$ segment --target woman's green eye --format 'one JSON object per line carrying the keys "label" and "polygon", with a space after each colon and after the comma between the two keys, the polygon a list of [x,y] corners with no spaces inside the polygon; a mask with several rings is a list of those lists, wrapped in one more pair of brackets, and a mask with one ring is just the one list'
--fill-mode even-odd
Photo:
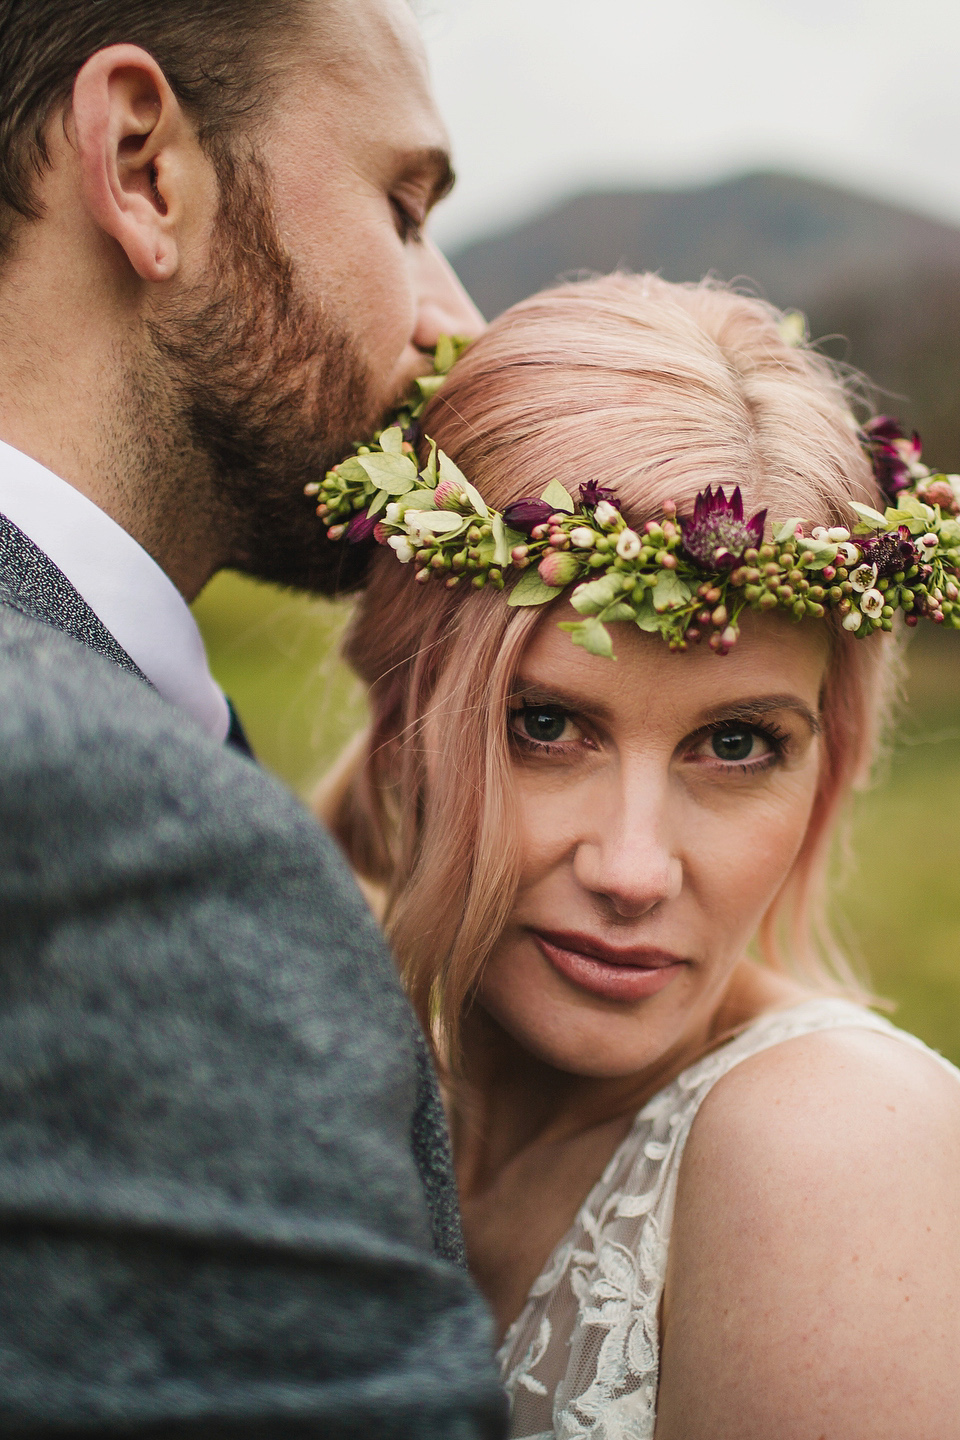
{"label": "woman's green eye", "polygon": [[730,762],[744,761],[750,758],[757,738],[753,731],[737,730],[716,732],[712,738],[712,749],[717,758]]}
{"label": "woman's green eye", "polygon": [[522,722],[525,733],[532,740],[548,743],[559,740],[563,734],[567,724],[567,715],[561,711],[537,708],[528,708],[523,711]]}

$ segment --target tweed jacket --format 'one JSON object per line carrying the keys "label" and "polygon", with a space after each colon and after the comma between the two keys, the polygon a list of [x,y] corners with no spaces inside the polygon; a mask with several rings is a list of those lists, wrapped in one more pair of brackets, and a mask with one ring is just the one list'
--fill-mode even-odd
{"label": "tweed jacket", "polygon": [[229,1437],[495,1437],[503,1434],[503,1400],[491,1361],[489,1317],[465,1273],[445,1127],[427,1054],[378,932],[332,842],[288,793],[246,758],[217,743],[162,700],[54,564],[0,515],[0,1434]]}

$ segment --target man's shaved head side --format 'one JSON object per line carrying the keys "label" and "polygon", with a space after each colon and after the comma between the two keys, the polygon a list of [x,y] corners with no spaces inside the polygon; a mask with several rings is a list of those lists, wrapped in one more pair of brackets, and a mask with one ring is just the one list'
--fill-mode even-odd
{"label": "man's shaved head side", "polygon": [[69,102],[76,74],[96,51],[120,43],[139,45],[156,59],[183,108],[192,116],[202,145],[213,147],[235,128],[255,122],[271,90],[270,81],[284,53],[290,54],[295,37],[317,5],[309,0],[0,0],[0,257],[7,250],[19,221],[41,218],[34,184],[49,163],[45,135],[51,117]]}

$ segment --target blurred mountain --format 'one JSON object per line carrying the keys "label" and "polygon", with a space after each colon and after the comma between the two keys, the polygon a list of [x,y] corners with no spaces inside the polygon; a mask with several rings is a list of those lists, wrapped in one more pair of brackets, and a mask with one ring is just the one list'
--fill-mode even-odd
{"label": "blurred mountain", "polygon": [[866,372],[879,388],[878,407],[897,414],[921,431],[928,459],[950,470],[960,470],[960,229],[833,186],[783,174],[761,173],[694,190],[583,194],[513,229],[472,244],[450,258],[487,317],[561,277],[616,269],[655,270],[672,280],[692,280],[710,272],[725,280],[745,281],[776,305],[803,309],[827,353]]}

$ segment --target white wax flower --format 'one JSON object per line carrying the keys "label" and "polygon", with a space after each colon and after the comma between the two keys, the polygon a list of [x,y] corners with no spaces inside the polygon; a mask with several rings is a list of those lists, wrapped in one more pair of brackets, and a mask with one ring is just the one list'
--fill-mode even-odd
{"label": "white wax flower", "polygon": [[593,531],[584,526],[579,526],[570,531],[569,536],[571,543],[578,548],[583,549],[588,549],[592,548],[595,542],[595,536]]}
{"label": "white wax flower", "polygon": [[595,511],[595,517],[598,524],[604,528],[609,528],[619,521],[619,512],[616,507],[605,500],[601,500],[598,504]]}
{"label": "white wax flower", "polygon": [[416,553],[407,536],[392,536],[388,538],[388,545],[394,549],[399,560],[405,564],[411,561]]}
{"label": "white wax flower", "polygon": [[885,603],[883,593],[876,589],[870,588],[863,593],[860,602],[860,608],[863,614],[872,619],[880,618]]}
{"label": "white wax flower", "polygon": [[852,572],[849,578],[854,590],[860,593],[864,593],[873,587],[878,575],[877,566],[864,563]]}
{"label": "white wax flower", "polygon": [[633,560],[639,555],[641,547],[641,540],[637,533],[628,528],[622,531],[617,541],[616,552],[619,557],[626,560]]}
{"label": "white wax flower", "polygon": [[843,619],[842,624],[844,629],[851,632],[858,630],[861,626],[863,617],[858,609],[852,609]]}

